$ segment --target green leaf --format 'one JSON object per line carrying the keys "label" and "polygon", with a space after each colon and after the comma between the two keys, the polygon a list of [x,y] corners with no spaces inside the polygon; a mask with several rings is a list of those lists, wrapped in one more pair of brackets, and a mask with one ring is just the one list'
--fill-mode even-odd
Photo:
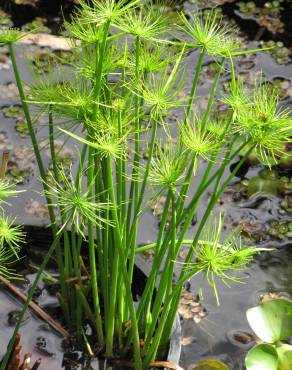
{"label": "green leaf", "polygon": [[214,359],[208,359],[200,361],[196,366],[195,366],[193,370],[229,370],[229,368],[222,362],[218,360]]}
{"label": "green leaf", "polygon": [[290,336],[292,336],[292,302],[287,300],[281,299],[275,299],[277,300],[272,300],[247,310],[247,319],[251,327],[257,336],[265,342],[271,343],[288,338]]}
{"label": "green leaf", "polygon": [[292,370],[292,346],[288,344],[281,344],[280,346],[276,348],[277,350],[279,360],[278,369],[279,370]]}
{"label": "green leaf", "polygon": [[245,359],[245,363],[247,370],[278,370],[278,355],[276,350],[273,345],[267,344],[259,344],[251,349],[247,354]]}

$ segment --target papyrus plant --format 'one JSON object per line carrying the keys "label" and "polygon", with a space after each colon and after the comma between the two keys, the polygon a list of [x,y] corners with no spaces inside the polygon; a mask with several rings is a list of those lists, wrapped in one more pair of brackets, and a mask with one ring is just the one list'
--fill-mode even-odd
{"label": "papyrus plant", "polygon": [[[253,51],[241,51],[234,30],[224,25],[213,13],[206,18],[195,14],[190,20],[180,14],[169,16],[157,7],[137,1],[123,2],[93,0],[89,3],[81,0],[78,9],[66,27],[74,49],[75,61],[69,69],[58,68],[57,73],[37,79],[25,95],[14,52],[14,43],[7,31],[3,32],[2,43],[8,44],[13,66],[49,209],[60,275],[60,300],[68,325],[80,334],[83,330],[83,317],[89,317],[99,345],[107,356],[133,357],[136,369],[147,369],[154,359],[165,356],[182,289],[187,280],[202,272],[217,294],[215,276],[224,281],[237,279],[231,273],[243,269],[257,251],[254,247],[242,247],[236,233],[231,233],[226,239],[222,237],[223,217],[216,218],[212,213],[220,197],[251,151],[255,150],[261,160],[274,162],[282,152],[291,135],[291,120],[288,112],[279,109],[276,94],[260,81],[253,91],[248,91],[236,77],[233,60],[238,56]],[[158,230],[152,244],[138,247],[137,240],[143,221],[142,216],[149,206],[149,191],[153,200],[166,196]],[[30,106],[40,109],[48,116],[49,139],[52,167],[49,171],[45,168],[38,140],[32,122]],[[58,166],[54,140],[61,134],[72,139],[81,146],[76,172]],[[132,294],[135,254],[152,249],[151,270],[139,301],[135,303]],[[205,111],[199,111],[197,107],[197,90],[206,56],[218,62]],[[221,119],[215,118],[215,110],[222,73],[227,70],[231,71],[231,81],[228,92],[220,97],[228,106],[227,115]],[[189,51],[198,50],[199,56],[197,64],[193,67],[191,92],[185,92],[185,66]],[[194,216],[206,192],[210,192],[208,202],[191,238],[186,238]],[[89,278],[84,281],[82,257],[89,254]],[[175,264],[183,245],[190,245],[184,263]],[[224,171],[240,153],[241,158],[230,174]],[[198,167],[203,159],[207,164],[202,174]],[[169,119],[175,110],[179,118],[174,122]],[[89,250],[84,250],[82,241],[85,237]],[[76,286],[68,282],[68,278],[76,278]],[[195,192],[191,186],[195,177],[197,181]],[[60,233],[64,233],[63,244],[59,243]],[[177,264],[179,275],[174,275]],[[146,161],[143,155],[146,149]]]}

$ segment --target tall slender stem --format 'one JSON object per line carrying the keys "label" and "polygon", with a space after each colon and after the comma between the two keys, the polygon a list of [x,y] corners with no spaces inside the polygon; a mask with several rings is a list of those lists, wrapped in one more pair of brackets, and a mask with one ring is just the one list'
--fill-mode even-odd
{"label": "tall slender stem", "polygon": [[113,182],[111,160],[109,156],[106,159],[107,166],[106,167],[107,183],[109,187],[108,189],[110,197],[111,203],[113,204],[113,208],[112,213],[115,224],[114,231],[115,241],[119,256],[120,260],[120,266],[123,278],[126,291],[125,299],[127,303],[129,310],[131,322],[131,329],[133,336],[134,343],[134,347],[135,369],[139,370],[142,369],[142,365],[140,349],[140,341],[139,336],[138,325],[136,316],[136,312],[132,296],[132,291],[131,289],[132,285],[129,279],[126,266],[127,256],[125,257],[122,243],[121,232],[118,219],[117,211],[117,207],[114,190],[114,186]]}
{"label": "tall slender stem", "polygon": [[192,106],[199,80],[200,73],[202,68],[205,51],[205,49],[203,48],[201,48],[198,60],[194,77],[192,87],[191,93],[190,95],[186,113],[186,119],[188,119],[190,115]]}
{"label": "tall slender stem", "polygon": [[[45,196],[48,207],[49,215],[51,223],[51,226],[54,237],[56,237],[57,233],[56,220],[54,212],[52,206],[51,208],[52,201],[48,191],[46,171],[44,166],[37,139],[35,133],[33,125],[25,95],[20,75],[13,46],[12,44],[8,44],[10,56],[12,63],[13,69],[18,90],[29,133],[32,143],[40,174],[42,180],[42,184],[45,191]],[[63,260],[61,248],[59,240],[56,246],[57,263],[59,267],[61,288],[63,296],[67,298],[67,292],[65,278],[65,274],[63,266]]]}

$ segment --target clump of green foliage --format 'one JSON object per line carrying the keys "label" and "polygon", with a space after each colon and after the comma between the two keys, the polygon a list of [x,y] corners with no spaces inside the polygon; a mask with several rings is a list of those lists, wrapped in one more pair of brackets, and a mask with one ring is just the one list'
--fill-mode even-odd
{"label": "clump of green foliage", "polygon": [[[277,95],[263,81],[258,81],[253,91],[248,91],[236,77],[233,62],[236,57],[253,51],[242,51],[233,29],[221,24],[220,18],[211,12],[204,18],[199,13],[188,19],[182,14],[168,16],[156,6],[134,1],[93,0],[90,4],[81,0],[78,9],[66,26],[74,50],[75,60],[70,70],[60,68],[58,73],[37,79],[26,95],[19,72],[13,44],[21,37],[21,32],[16,30],[0,31],[0,41],[8,46],[26,120],[37,160],[51,219],[51,226],[55,239],[40,269],[31,291],[37,286],[37,282],[50,256],[55,248],[60,275],[60,301],[68,326],[79,334],[83,332],[83,319],[86,315],[91,322],[99,344],[107,356],[134,357],[135,369],[147,369],[153,360],[165,355],[183,287],[189,279],[201,273],[211,285],[218,300],[215,278],[237,281],[236,272],[243,269],[259,249],[241,246],[239,234],[233,231],[227,238],[223,238],[224,218],[220,216],[216,222],[213,210],[223,192],[250,153],[255,151],[260,160],[268,164],[276,162],[290,138],[292,129],[289,112],[279,108]],[[137,239],[143,220],[142,215],[149,206],[148,195],[151,190],[155,199],[165,194],[166,199],[156,237],[152,244],[137,247]],[[82,146],[76,171],[68,171],[58,165],[54,142],[61,133],[74,140]],[[30,112],[31,105],[47,113],[52,170],[46,170]],[[135,302],[132,292],[135,255],[148,249],[153,251],[151,270],[139,301]],[[217,66],[205,111],[198,111],[196,98],[204,61],[208,57],[214,59]],[[232,77],[229,90],[222,99],[228,106],[227,116],[222,119],[215,118],[215,108],[221,76],[226,69],[230,69]],[[185,93],[185,68],[189,51],[198,50],[198,61],[194,68],[190,92]],[[185,239],[205,192],[210,192],[208,203],[190,241]],[[90,277],[87,281],[83,279],[83,238],[88,244]],[[174,271],[178,255],[185,244],[190,246],[177,277]],[[225,176],[225,170],[239,153],[243,156],[231,173]],[[175,110],[180,112],[180,117],[172,124],[170,118]],[[208,162],[204,174],[199,171],[201,160]],[[191,190],[194,177],[198,180],[196,190]],[[77,281],[77,285],[68,284],[68,279],[74,277]],[[177,41],[170,41],[174,31]],[[147,159],[142,158],[146,146]]]}

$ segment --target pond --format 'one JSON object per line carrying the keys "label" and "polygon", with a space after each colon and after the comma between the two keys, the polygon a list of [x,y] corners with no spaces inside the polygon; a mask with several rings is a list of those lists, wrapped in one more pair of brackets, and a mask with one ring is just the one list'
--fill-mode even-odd
{"label": "pond", "polygon": [[[272,294],[288,297],[292,296],[292,222],[291,163],[284,158],[281,164],[271,170],[250,158],[231,185],[226,190],[215,209],[226,214],[227,227],[226,233],[234,226],[241,225],[244,243],[270,248],[270,252],[263,252],[242,275],[243,284],[219,285],[220,307],[216,305],[212,290],[205,283],[203,297],[197,297],[203,283],[200,277],[190,281],[180,306],[183,333],[180,365],[185,369],[191,370],[198,361],[205,358],[219,358],[233,369],[243,370],[244,355],[253,343],[252,333],[245,316],[246,310]],[[273,84],[278,90],[283,107],[292,103],[292,40],[291,31],[292,1],[263,1],[247,2],[227,0],[193,0],[171,5],[183,10],[187,14],[199,9],[206,11],[215,7],[226,22],[237,24],[242,44],[249,49],[270,46],[275,47],[269,51],[238,58],[236,68],[247,84],[252,85],[261,70],[264,79]],[[19,182],[19,188],[26,188],[25,195],[14,200],[10,212],[17,217],[17,221],[26,225],[44,226],[48,224],[48,213],[43,197],[36,191],[41,191],[38,174],[17,93],[7,49],[0,48],[0,151],[7,149],[11,152],[7,176]],[[60,368],[60,363],[66,369],[77,369],[79,364],[88,362],[87,356],[80,352],[73,341],[64,340],[53,332],[51,328],[33,313],[29,312],[21,328],[23,350],[33,353],[33,357],[42,357],[42,368],[53,369]],[[61,23],[60,2],[44,2],[24,1],[21,5],[1,0],[0,25],[10,24],[30,29],[37,27],[44,34],[59,33]],[[33,66],[35,73],[40,67],[43,71],[61,54],[67,58],[69,64],[72,57],[70,51],[58,47],[51,48],[50,42],[45,39],[43,46],[37,45],[19,45],[16,53],[24,59],[34,61]],[[4,353],[21,304],[2,286],[0,292],[0,356]],[[152,241],[158,225],[164,200],[163,196],[143,217],[143,229],[139,230],[138,243],[144,244]],[[26,275],[27,283],[17,283],[26,292],[34,276],[34,266],[42,259],[42,245],[31,245],[27,247],[27,257],[19,265],[18,272]],[[56,319],[59,314],[57,300],[52,286],[43,281],[39,287],[35,300]],[[198,107],[204,108],[214,72],[214,63],[207,59],[203,68],[205,78],[198,91],[199,98]],[[60,163],[76,165],[76,152],[70,140],[65,142],[61,136],[56,144]],[[189,55],[188,70],[191,74],[198,59],[198,53],[194,52]],[[46,133],[45,121],[41,115],[36,123],[39,137]],[[22,61],[21,68],[26,81],[32,80],[26,63]],[[74,6],[72,1],[63,1],[64,13],[68,15]],[[196,215],[197,221],[202,216],[209,194],[207,194]],[[222,92],[230,76],[225,72],[222,81]],[[202,174],[207,166],[202,160],[197,171]],[[145,254],[142,259],[146,264],[151,262],[151,255]],[[101,365],[96,362],[85,368],[98,369]],[[196,219],[192,229],[188,230],[190,235],[196,227]],[[190,81],[184,89],[191,90]],[[47,151],[46,165],[50,165]],[[48,149],[44,141],[44,153]],[[50,272],[55,273],[52,266]]]}

